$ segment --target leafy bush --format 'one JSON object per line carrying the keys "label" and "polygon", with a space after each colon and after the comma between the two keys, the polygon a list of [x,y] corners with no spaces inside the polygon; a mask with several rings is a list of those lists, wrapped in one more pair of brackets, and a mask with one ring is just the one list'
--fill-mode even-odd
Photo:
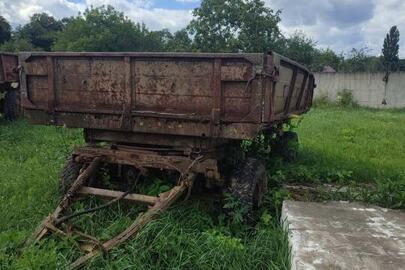
{"label": "leafy bush", "polygon": [[352,91],[347,89],[341,90],[343,91],[338,92],[337,97],[336,104],[343,107],[357,107],[358,105],[356,101],[354,99]]}
{"label": "leafy bush", "polygon": [[330,99],[327,93],[323,92],[320,92],[320,94],[318,96],[314,97],[313,103],[313,107],[325,107],[333,105],[333,103]]}
{"label": "leafy bush", "polygon": [[344,108],[355,107],[360,107],[354,99],[352,91],[347,89],[338,92],[337,95],[336,101],[332,101],[328,95],[328,94],[324,92],[320,92],[320,94],[314,98],[313,103],[313,107],[318,108],[332,107],[336,107],[336,106]]}

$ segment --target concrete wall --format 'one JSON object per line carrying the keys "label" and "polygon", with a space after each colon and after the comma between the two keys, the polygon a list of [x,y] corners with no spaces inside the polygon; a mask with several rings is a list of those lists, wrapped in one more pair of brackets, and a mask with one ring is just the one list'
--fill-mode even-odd
{"label": "concrete wall", "polygon": [[[351,90],[357,103],[362,106],[378,108],[405,108],[405,72],[391,73],[387,86],[383,80],[385,73],[316,73],[315,75],[317,87],[315,90],[315,97],[322,95],[327,95],[332,100],[336,100],[337,94],[344,89]],[[385,98],[387,105],[383,105],[382,102]]]}

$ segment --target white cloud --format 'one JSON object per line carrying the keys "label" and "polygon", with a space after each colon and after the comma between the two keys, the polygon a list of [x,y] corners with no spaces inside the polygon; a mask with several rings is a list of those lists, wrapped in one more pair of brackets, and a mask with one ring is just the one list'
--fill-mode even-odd
{"label": "white cloud", "polygon": [[178,30],[186,26],[191,19],[192,18],[191,11],[185,10],[166,9],[158,8],[153,7],[153,2],[149,0],[138,0],[134,1],[128,0],[86,0],[86,6],[94,6],[109,5],[113,6],[118,10],[124,12],[124,14],[134,22],[145,23],[150,29],[155,30],[159,30],[163,28],[167,28],[173,31]]}
{"label": "white cloud", "polygon": [[45,12],[49,14],[58,18],[75,15],[81,10],[85,8],[84,4],[76,3],[71,2],[66,0],[2,0],[2,4],[0,4],[0,13],[14,26],[26,23],[29,19],[29,17],[35,13],[41,12]]}
{"label": "white cloud", "polygon": [[[405,1],[400,0],[285,0],[264,0],[273,9],[283,9],[281,27],[282,31],[288,35],[297,30],[301,30],[318,42],[319,46],[325,48],[329,47],[338,52],[347,51],[354,47],[359,48],[367,45],[375,55],[380,54],[385,35],[392,25],[397,25],[403,33],[401,40],[400,53],[401,57],[405,57]],[[87,7],[105,5],[112,5],[135,22],[143,22],[152,30],[167,28],[174,31],[185,27],[192,18],[191,10],[159,8],[154,0],[84,0],[78,3],[71,0],[0,0],[0,14],[6,18],[14,27],[27,22],[32,14],[38,12],[45,12],[58,18],[76,15]],[[197,0],[174,0],[178,2],[200,2]]]}
{"label": "white cloud", "polygon": [[167,28],[173,31],[175,31],[185,27],[189,22],[192,18],[191,11],[185,10],[171,10],[165,9],[155,8],[153,9],[133,9],[126,13],[127,16],[134,21],[139,22],[144,22],[150,29],[155,30],[159,30],[163,28]]}
{"label": "white cloud", "polygon": [[87,6],[96,6],[109,5],[114,6],[114,7],[123,11],[122,9],[126,9],[125,11],[128,11],[132,9],[143,8],[150,8],[154,5],[152,0],[81,0],[85,2]]}
{"label": "white cloud", "polygon": [[364,33],[365,40],[369,45],[370,47],[374,49],[375,53],[379,54],[385,37],[391,26],[397,25],[401,33],[402,33],[400,45],[400,56],[405,58],[405,2],[401,0],[392,0],[378,1],[374,0],[376,3],[376,7],[374,15],[372,19],[368,21],[361,25],[361,32]]}
{"label": "white cloud", "polygon": [[[282,17],[281,28],[285,34],[291,34],[297,30],[302,31],[317,41],[319,46],[325,48],[330,48],[338,52],[342,51],[346,52],[353,48],[360,48],[366,46],[370,48],[373,55],[380,55],[384,38],[391,26],[397,25],[405,34],[405,1],[401,0],[311,0],[304,1],[300,0],[266,0],[267,5],[273,8],[282,10]],[[400,46],[400,56],[405,58],[405,35],[404,33]]]}
{"label": "white cloud", "polygon": [[124,12],[133,22],[145,23],[150,29],[155,30],[166,28],[175,31],[185,27],[192,18],[191,11],[187,10],[182,10],[155,8],[151,0],[86,0],[82,3],[76,3],[66,0],[3,0],[0,4],[0,12],[14,27],[28,22],[31,15],[40,12],[45,12],[57,18],[61,18],[76,15],[80,12],[83,12],[85,8],[90,6],[97,7],[103,5],[112,5],[118,10]]}

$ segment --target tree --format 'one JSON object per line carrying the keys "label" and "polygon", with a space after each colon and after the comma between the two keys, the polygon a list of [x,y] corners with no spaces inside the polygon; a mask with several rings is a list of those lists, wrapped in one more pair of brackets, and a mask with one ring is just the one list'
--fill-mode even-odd
{"label": "tree", "polygon": [[358,72],[365,71],[367,67],[367,65],[366,61],[368,57],[368,55],[369,49],[366,47],[358,49],[354,48],[349,52],[348,57],[345,61],[342,66],[343,71],[348,72]]}
{"label": "tree", "polygon": [[172,35],[169,38],[167,42],[166,49],[167,51],[178,52],[189,52],[193,50],[192,47],[192,41],[186,29],[183,29],[176,32]]}
{"label": "tree", "polygon": [[203,0],[200,7],[195,9],[193,12],[194,17],[187,28],[189,32],[194,38],[194,44],[197,50],[208,52],[236,52],[240,51],[247,52],[265,52],[271,49],[275,49],[280,41],[281,33],[278,26],[280,19],[280,11],[275,12],[271,9],[265,6],[264,2],[260,0],[235,0],[231,1],[215,0]]}
{"label": "tree", "polygon": [[290,58],[296,61],[309,67],[312,67],[313,62],[314,62],[317,51],[315,45],[316,47],[316,43],[310,38],[306,36],[303,32],[295,32],[292,36],[284,41],[284,45],[281,53]]}
{"label": "tree", "polygon": [[11,36],[11,27],[7,20],[2,16],[0,16],[0,44],[2,44],[7,41],[10,40]]}
{"label": "tree", "polygon": [[29,23],[20,28],[16,31],[16,35],[18,39],[22,39],[29,40],[33,46],[41,49],[46,51],[50,51],[51,47],[54,42],[56,34],[64,28],[62,22],[57,20],[53,17],[45,13],[38,13],[31,16]]}
{"label": "tree", "polygon": [[102,7],[86,9],[84,13],[64,21],[65,26],[63,31],[58,33],[56,37],[56,41],[52,49],[58,51],[131,51],[154,50],[160,50],[164,47],[161,43],[164,38],[164,31],[157,33],[150,32],[144,25],[135,24],[122,14],[110,6]]}
{"label": "tree", "polygon": [[314,61],[311,67],[313,70],[318,72],[323,71],[323,70],[325,66],[329,66],[333,68],[336,72],[340,69],[341,65],[344,60],[344,56],[342,54],[338,55],[332,50],[328,48],[329,49],[323,50],[317,50],[314,59]]}
{"label": "tree", "polygon": [[405,59],[400,59],[399,62],[398,67],[399,65],[398,70],[401,71],[405,71]]}
{"label": "tree", "polygon": [[13,36],[10,40],[0,45],[0,51],[10,52],[29,51],[36,51],[41,50],[33,46],[30,40],[14,37]]}
{"label": "tree", "polygon": [[394,71],[397,69],[399,61],[399,44],[400,34],[398,29],[397,26],[392,26],[384,41],[382,52],[383,56],[382,59],[383,65],[385,69],[386,72]]}
{"label": "tree", "polygon": [[341,63],[340,71],[349,72],[374,72],[381,71],[382,69],[380,62],[378,57],[372,56],[369,53],[370,49],[368,47],[364,47],[359,49],[353,48],[349,53],[346,59]]}
{"label": "tree", "polygon": [[144,51],[166,51],[167,49],[167,44],[172,37],[172,35],[167,28],[159,31],[149,31],[143,24],[142,29],[142,35],[140,38],[142,41],[142,46],[137,50]]}

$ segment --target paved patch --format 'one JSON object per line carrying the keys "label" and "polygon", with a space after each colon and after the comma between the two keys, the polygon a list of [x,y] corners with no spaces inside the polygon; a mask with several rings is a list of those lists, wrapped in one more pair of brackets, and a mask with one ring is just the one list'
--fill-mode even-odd
{"label": "paved patch", "polygon": [[358,269],[371,270],[375,269],[392,270],[405,269],[405,212],[393,210],[357,203],[336,202],[320,203],[285,201],[282,210],[282,218],[289,234],[289,239],[292,251],[292,270],[334,269]]}

